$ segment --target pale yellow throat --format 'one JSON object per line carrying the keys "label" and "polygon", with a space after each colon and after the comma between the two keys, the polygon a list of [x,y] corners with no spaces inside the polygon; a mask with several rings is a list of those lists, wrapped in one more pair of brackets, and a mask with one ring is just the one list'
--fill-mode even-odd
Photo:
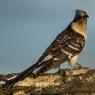
{"label": "pale yellow throat", "polygon": [[87,21],[86,20],[82,20],[82,21],[73,22],[71,25],[72,29],[78,33],[84,36],[86,41],[87,37],[87,33],[86,31],[87,25]]}

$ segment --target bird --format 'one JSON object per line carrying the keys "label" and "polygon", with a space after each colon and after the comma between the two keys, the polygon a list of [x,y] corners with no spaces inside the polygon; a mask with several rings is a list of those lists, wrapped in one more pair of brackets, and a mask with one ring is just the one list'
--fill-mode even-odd
{"label": "bird", "polygon": [[53,68],[57,68],[61,64],[67,61],[70,64],[71,68],[77,69],[81,68],[81,65],[76,61],[78,61],[78,57],[79,55],[82,51],[85,46],[87,37],[87,20],[89,16],[87,14],[84,10],[78,9],[76,10],[75,11],[75,16],[74,18],[70,23],[63,31],[59,33],[55,39],[45,51],[37,61],[36,63],[31,66],[20,73],[16,76],[10,79],[7,79],[4,85],[3,86],[4,88],[8,88],[9,89],[15,86],[15,84],[19,82],[20,81],[21,81],[30,75],[32,75],[34,79],[35,78],[39,76],[39,75],[44,73],[49,70]]}

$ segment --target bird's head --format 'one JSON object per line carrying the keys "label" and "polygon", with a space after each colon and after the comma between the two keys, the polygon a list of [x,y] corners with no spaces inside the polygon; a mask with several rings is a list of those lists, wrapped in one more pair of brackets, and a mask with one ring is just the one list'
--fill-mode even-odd
{"label": "bird's head", "polygon": [[77,11],[76,9],[74,21],[87,20],[88,16],[89,17],[85,11],[81,10],[78,9]]}
{"label": "bird's head", "polygon": [[80,9],[76,10],[74,19],[71,24],[71,28],[78,33],[84,36],[86,40],[87,36],[86,32],[87,24],[87,20],[88,16],[86,12],[82,10],[78,10]]}

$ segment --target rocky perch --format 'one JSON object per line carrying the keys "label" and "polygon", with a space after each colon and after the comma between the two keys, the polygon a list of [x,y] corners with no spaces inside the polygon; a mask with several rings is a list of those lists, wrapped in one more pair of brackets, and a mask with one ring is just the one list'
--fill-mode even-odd
{"label": "rocky perch", "polygon": [[[4,82],[4,80],[13,76],[18,75],[14,73],[15,74],[9,74],[3,75],[5,74],[0,74],[0,95],[95,95],[95,70],[93,69],[88,68],[84,67],[78,70],[72,70],[68,69],[62,70],[60,72],[45,74],[41,75],[38,77],[34,79],[30,76],[25,79],[16,85],[16,86],[9,90],[6,90],[2,89],[2,85]],[[66,72],[66,76],[64,76],[64,71]]]}

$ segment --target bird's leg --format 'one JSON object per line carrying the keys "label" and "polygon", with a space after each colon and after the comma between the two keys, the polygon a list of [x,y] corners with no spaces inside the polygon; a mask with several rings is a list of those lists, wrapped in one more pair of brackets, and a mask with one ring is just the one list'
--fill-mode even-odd
{"label": "bird's leg", "polygon": [[69,59],[69,63],[72,68],[75,69],[80,69],[81,67],[81,65],[77,63],[78,57],[78,55],[75,56]]}
{"label": "bird's leg", "polygon": [[74,66],[75,71],[76,70],[81,68],[82,66],[78,63],[77,62]]}
{"label": "bird's leg", "polygon": [[61,69],[60,68],[60,64],[58,67],[58,71],[60,74]]}
{"label": "bird's leg", "polygon": [[65,78],[66,74],[65,70],[61,70],[60,65],[58,67],[58,73],[60,76],[60,80],[65,82]]}

